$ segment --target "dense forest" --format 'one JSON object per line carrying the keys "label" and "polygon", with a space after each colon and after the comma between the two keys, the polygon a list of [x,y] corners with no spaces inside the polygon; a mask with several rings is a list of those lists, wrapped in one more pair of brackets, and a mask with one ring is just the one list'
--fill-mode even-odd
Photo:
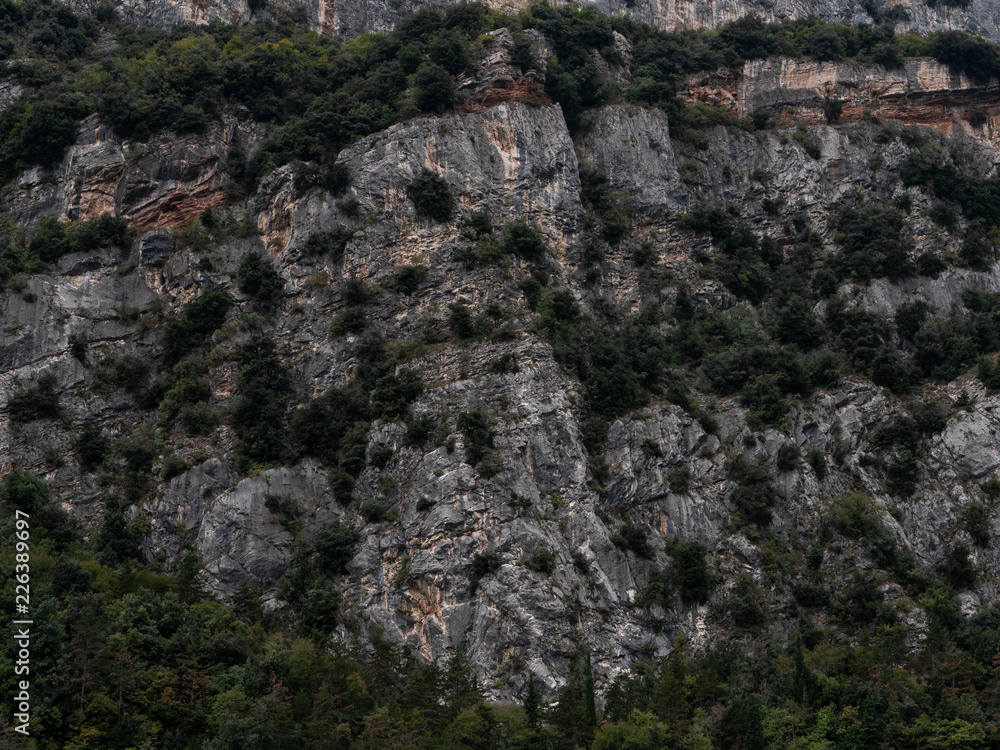
{"label": "dense forest", "polygon": [[[151,493],[154,463],[172,429],[203,436],[224,421],[237,437],[235,465],[244,476],[311,456],[331,470],[336,497],[370,522],[391,514],[380,499],[355,497],[354,482],[366,465],[389,459],[366,448],[374,421],[406,423],[406,445],[421,447],[448,439],[433,420],[410,412],[426,385],[408,362],[435,343],[509,340],[510,311],[451,304],[446,326],[403,341],[367,330],[363,306],[376,291],[352,279],[332,332],[359,334],[356,377],[292,412],[293,374],[261,327],[230,354],[237,374],[226,409],[210,406],[211,338],[236,302],[226,291],[212,290],[148,324],[159,358],[151,364],[129,355],[92,362],[93,388],[129,390],[151,419],[113,442],[96,427],[83,427],[74,444],[77,460],[107,488],[104,519],[88,533],[54,501],[40,476],[15,467],[0,481],[0,576],[4,611],[15,611],[15,510],[31,517],[32,738],[17,746],[40,748],[324,748],[529,749],[1000,748],[1000,606],[963,617],[956,596],[976,579],[967,548],[957,544],[935,570],[923,571],[887,530],[870,497],[855,493],[832,503],[815,545],[787,543],[768,530],[776,494],[770,467],[732,456],[734,524],[767,550],[772,575],[796,579],[794,608],[773,613],[749,576],[709,616],[732,623],[732,641],[697,651],[678,638],[669,659],[643,658],[609,685],[595,686],[591,655],[581,645],[563,688],[547,692],[531,678],[518,704],[491,703],[476,667],[459,648],[444,664],[428,664],[366,623],[341,617],[339,581],[359,542],[359,528],[333,522],[311,541],[297,538],[291,567],[275,586],[284,608],[264,608],[261,592],[245,584],[228,606],[205,594],[193,550],[169,573],[143,556],[144,515],[127,512]],[[10,185],[25,168],[59,162],[83,118],[96,114],[120,136],[141,144],[164,132],[199,133],[227,113],[268,125],[266,145],[237,159],[228,190],[232,206],[244,201],[277,166],[294,163],[300,187],[341,195],[353,178],[334,162],[344,146],[393,124],[461,106],[458,78],[478,64],[488,30],[509,28],[524,71],[536,64],[526,30],[538,30],[551,47],[542,95],[559,103],[572,133],[587,129],[589,109],[624,100],[666,110],[674,136],[692,150],[705,147],[704,130],[718,125],[754,132],[775,127],[767,110],[743,117],[678,98],[681,76],[776,55],[871,62],[891,68],[924,54],[982,81],[1000,73],[1000,50],[967,33],[897,36],[889,25],[850,27],[810,19],[772,25],[750,17],[711,31],[666,33],[621,17],[538,4],[513,17],[470,3],[421,10],[387,33],[343,42],[301,31],[289,20],[240,28],[218,24],[161,31],[122,27],[104,6],[84,17],[57,3],[0,1],[0,55],[25,93],[0,114],[0,182]],[[912,256],[908,204],[847,200],[828,221],[838,250],[829,254],[805,215],[788,221],[782,243],[760,235],[739,211],[703,205],[677,216],[677,229],[692,238],[709,238],[717,252],[697,258],[703,278],[716,279],[744,305],[723,311],[698,303],[642,243],[630,255],[646,287],[678,286],[673,302],[628,316],[615,309],[584,310],[569,292],[552,283],[554,260],[538,227],[520,220],[497,226],[482,212],[466,216],[455,266],[474,269],[517,257],[531,268],[519,286],[535,334],[551,344],[557,361],[582,382],[582,409],[594,491],[600,493],[611,469],[599,457],[611,421],[656,399],[682,406],[711,434],[716,428],[705,394],[739,397],[754,428],[783,425],[793,403],[851,373],[885,388],[906,404],[875,431],[870,462],[884,472],[894,497],[913,494],[918,461],[953,409],[923,391],[972,370],[989,389],[1000,390],[1000,295],[969,291],[944,319],[920,302],[903,305],[892,315],[867,312],[837,295],[841,282],[937,276],[950,266],[981,271],[992,266],[1000,219],[1000,180],[970,172],[945,139],[885,122],[876,138],[904,144],[908,155],[898,179],[931,195],[939,227],[964,226],[959,254]],[[101,247],[129,248],[134,228],[111,215],[70,223],[48,215],[31,228],[1,223],[0,285],[14,292],[69,253]],[[628,196],[584,163],[580,176],[591,236],[579,263],[586,276],[632,231]],[[707,603],[718,582],[705,547],[677,541],[666,549],[673,563],[653,577],[635,604]],[[266,257],[248,254],[233,280],[262,320],[280,308],[284,283]],[[471,409],[455,416],[471,463],[484,477],[497,470],[490,417]],[[61,417],[55,383],[44,379],[11,395],[7,410],[14,425]],[[458,205],[444,182],[428,171],[407,187],[418,214],[434,222],[457,221]],[[825,551],[862,547],[876,565],[847,589],[830,590],[821,571]],[[215,247],[246,228],[210,211],[174,235],[179,246]],[[896,583],[929,614],[926,638],[914,649],[906,643],[905,613],[882,604],[879,588]],[[613,31],[632,43],[632,82],[623,89],[602,75],[593,51],[610,66],[622,64]],[[8,639],[0,664],[4,725],[9,736],[17,644]],[[306,252],[337,258],[353,235],[344,228],[311,236]],[[614,542],[629,555],[652,558],[647,531],[624,523]],[[807,464],[819,475],[839,457],[787,450],[776,470]],[[428,270],[418,265],[403,267],[387,293],[412,295]],[[960,520],[977,544],[991,544],[983,506]],[[469,561],[472,585],[496,572],[500,560],[483,553]],[[303,521],[275,495],[268,505],[294,535]],[[189,467],[167,450],[160,479],[170,479]],[[791,623],[784,643],[764,636],[778,617]],[[813,136],[801,126],[789,134],[809,154]],[[541,549],[526,563],[544,572],[554,564]],[[508,664],[520,677],[531,655],[518,653]],[[496,373],[518,368],[515,359],[493,362]],[[995,500],[1000,484],[994,476],[981,490]],[[87,358],[86,340],[73,353]]]}

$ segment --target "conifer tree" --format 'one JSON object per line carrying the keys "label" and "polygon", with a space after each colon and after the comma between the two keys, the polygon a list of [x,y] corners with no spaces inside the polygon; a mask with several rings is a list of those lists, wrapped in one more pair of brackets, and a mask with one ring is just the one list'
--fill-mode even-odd
{"label": "conifer tree", "polygon": [[529,726],[534,730],[540,729],[540,694],[534,679],[533,674],[529,674],[529,679],[526,694],[523,705],[528,721]]}

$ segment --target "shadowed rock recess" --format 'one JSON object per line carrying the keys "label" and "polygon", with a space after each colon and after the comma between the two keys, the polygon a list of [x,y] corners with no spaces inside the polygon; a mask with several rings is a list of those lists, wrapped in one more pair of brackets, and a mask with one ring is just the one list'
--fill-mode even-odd
{"label": "shadowed rock recess", "polygon": [[[512,3],[431,12],[414,2],[153,2],[74,6],[80,24],[7,8],[0,99],[0,203],[0,508],[33,513],[36,622],[54,622],[38,667],[38,747],[295,747],[807,747],[995,747],[1000,635],[1000,263],[1000,52],[962,30],[1000,42],[994,3],[597,2],[596,12]],[[5,600],[13,602],[13,541],[4,539]],[[37,36],[58,27],[68,43]]]}

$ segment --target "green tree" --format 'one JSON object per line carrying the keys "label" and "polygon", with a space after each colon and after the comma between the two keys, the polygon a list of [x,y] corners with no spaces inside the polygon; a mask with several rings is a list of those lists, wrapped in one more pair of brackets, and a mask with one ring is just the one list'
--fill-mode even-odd
{"label": "green tree", "polygon": [[449,73],[445,68],[435,62],[424,62],[419,67],[414,77],[414,101],[420,110],[426,112],[442,112],[452,106],[455,96]]}

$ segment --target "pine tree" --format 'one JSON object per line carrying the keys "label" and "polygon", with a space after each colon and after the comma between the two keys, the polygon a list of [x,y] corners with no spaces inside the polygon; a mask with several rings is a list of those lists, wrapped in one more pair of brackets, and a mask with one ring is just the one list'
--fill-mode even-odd
{"label": "pine tree", "polygon": [[200,567],[197,555],[194,550],[188,550],[178,562],[175,577],[177,589],[181,600],[188,604],[204,599],[205,594],[198,576]]}
{"label": "pine tree", "polygon": [[234,594],[232,608],[236,615],[242,620],[251,625],[260,621],[262,616],[261,607],[261,600],[257,591],[247,579],[243,579]]}
{"label": "pine tree", "polygon": [[482,702],[482,696],[475,673],[463,648],[459,647],[453,653],[442,676],[443,680],[442,691],[449,718],[453,720],[463,711]]}
{"label": "pine tree", "polygon": [[540,694],[535,682],[533,674],[529,674],[529,679],[526,694],[523,705],[528,721],[529,726],[534,730],[540,729]]}

